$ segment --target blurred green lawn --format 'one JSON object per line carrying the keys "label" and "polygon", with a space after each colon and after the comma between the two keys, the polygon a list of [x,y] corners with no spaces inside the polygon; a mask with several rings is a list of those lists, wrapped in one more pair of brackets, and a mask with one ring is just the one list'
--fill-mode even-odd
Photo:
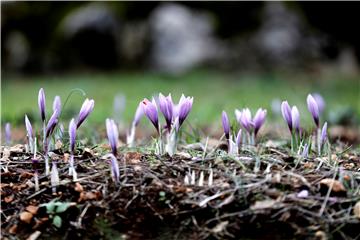
{"label": "blurred green lawn", "polygon": [[[11,122],[15,124],[23,123],[24,116],[26,112],[34,122],[39,120],[37,102],[38,89],[43,87],[46,93],[48,114],[50,114],[53,99],[55,95],[59,95],[64,102],[70,91],[75,88],[80,88],[86,92],[86,96],[95,100],[95,108],[89,120],[93,123],[104,123],[106,117],[113,117],[113,101],[116,94],[121,93],[126,96],[126,106],[124,117],[126,121],[130,121],[133,117],[136,106],[144,97],[150,97],[154,94],[160,92],[164,94],[172,93],[174,102],[178,100],[181,94],[194,96],[194,106],[190,117],[194,125],[220,122],[221,111],[225,110],[231,113],[237,108],[247,107],[254,109],[260,107],[267,108],[271,115],[271,101],[276,98],[280,100],[287,99],[291,105],[298,105],[302,114],[302,119],[309,119],[309,114],[306,109],[306,94],[313,92],[318,92],[326,99],[327,109],[335,109],[348,106],[354,109],[359,116],[360,112],[359,96],[360,92],[360,76],[347,77],[339,75],[325,76],[316,76],[301,74],[227,74],[222,72],[204,71],[199,70],[177,77],[156,73],[145,72],[141,73],[88,73],[46,76],[8,77],[3,76],[2,85],[2,122]],[[84,97],[76,91],[70,99],[65,109],[65,118],[75,117],[80,108]]]}

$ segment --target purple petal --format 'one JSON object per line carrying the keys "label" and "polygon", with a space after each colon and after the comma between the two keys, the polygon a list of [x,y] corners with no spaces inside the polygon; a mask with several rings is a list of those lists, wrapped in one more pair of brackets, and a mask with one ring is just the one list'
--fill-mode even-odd
{"label": "purple petal", "polygon": [[314,92],[313,97],[316,102],[318,106],[319,112],[322,113],[324,111],[326,103],[325,105],[325,101],[322,96],[319,93],[315,93]]}
{"label": "purple petal", "polygon": [[242,136],[242,129],[239,129],[238,133],[236,137],[236,143],[238,147],[240,147],[242,142],[242,138],[241,140]]}
{"label": "purple petal", "polygon": [[141,118],[144,114],[143,109],[141,104],[139,104],[136,110],[133,122],[133,123],[136,127],[138,125]]}
{"label": "purple petal", "polygon": [[254,129],[255,135],[256,135],[264,123],[265,121],[267,111],[262,109],[261,107],[256,113],[254,117],[253,124],[254,122]]}
{"label": "purple petal", "polygon": [[72,119],[69,124],[69,131],[70,145],[70,149],[71,153],[74,153],[75,148],[76,132],[77,128],[76,126],[75,119]]}
{"label": "purple petal", "polygon": [[230,125],[228,117],[225,111],[223,111],[222,114],[222,123],[226,139],[229,140],[230,134]]}
{"label": "purple petal", "polygon": [[283,101],[281,105],[281,109],[282,115],[284,119],[288,125],[290,132],[292,132],[292,127],[293,129],[292,122],[292,118],[291,109],[287,101]]}
{"label": "purple petal", "polygon": [[46,118],[45,113],[45,94],[43,89],[42,87],[39,91],[38,96],[38,104],[41,116],[42,121],[44,122]]}
{"label": "purple petal", "polygon": [[114,155],[111,154],[110,156],[111,158],[111,170],[112,176],[114,179],[115,183],[118,183],[119,182],[120,174],[119,167],[117,159]]}
{"label": "purple petal", "polygon": [[183,95],[182,95],[179,102],[178,107],[179,127],[180,126],[181,126],[190,112],[192,108],[193,101],[193,97],[186,97]]}
{"label": "purple petal", "polygon": [[319,109],[317,104],[315,100],[310,93],[307,97],[307,103],[308,109],[312,115],[312,116],[317,127],[319,127]]}
{"label": "purple petal", "polygon": [[246,109],[243,109],[241,116],[241,124],[250,134],[252,127],[251,113],[250,111],[247,107]]}
{"label": "purple petal", "polygon": [[166,122],[167,128],[170,131],[173,118],[173,113],[174,105],[170,93],[167,97],[163,96],[160,92],[159,96],[158,101],[159,99],[159,107],[161,112],[162,112]]}
{"label": "purple petal", "polygon": [[59,114],[61,111],[61,100],[59,96],[55,96],[53,103],[53,111],[58,110]]}
{"label": "purple petal", "polygon": [[28,118],[26,114],[25,116],[25,123],[28,139],[29,137],[29,141],[31,140],[32,142],[33,136],[33,131],[31,123]]}
{"label": "purple petal", "polygon": [[46,138],[48,138],[53,132],[58,122],[59,111],[58,113],[57,109],[52,115],[50,118],[46,127]]}
{"label": "purple petal", "polygon": [[321,137],[320,141],[321,139],[321,144],[325,144],[324,143],[327,137],[327,122],[325,122],[322,129],[321,133]]}
{"label": "purple petal", "polygon": [[292,109],[291,113],[292,119],[292,125],[296,130],[296,131],[299,135],[300,131],[300,115],[298,110],[296,106],[293,106]]}
{"label": "purple petal", "polygon": [[153,102],[155,101],[151,102],[146,98],[141,102],[144,114],[145,114],[155,127],[158,132],[159,132],[159,128],[158,115],[156,104]]}

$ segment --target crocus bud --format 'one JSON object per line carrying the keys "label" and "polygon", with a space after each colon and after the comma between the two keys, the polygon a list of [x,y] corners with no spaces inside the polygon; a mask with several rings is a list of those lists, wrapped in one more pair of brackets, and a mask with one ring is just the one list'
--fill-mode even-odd
{"label": "crocus bud", "polygon": [[133,121],[133,125],[136,126],[139,124],[141,118],[144,114],[143,109],[141,104],[139,104],[136,110],[135,115]]}
{"label": "crocus bud", "polygon": [[323,145],[327,137],[327,122],[325,122],[322,129],[321,133],[321,137],[320,139],[321,145]]}
{"label": "crocus bud", "polygon": [[5,140],[8,145],[11,143],[11,127],[10,123],[6,123],[5,126]]}
{"label": "crocus bud", "polygon": [[109,142],[110,145],[112,150],[113,155],[116,156],[117,154],[118,137],[119,131],[118,133],[118,129],[114,121],[115,120],[110,119],[106,119],[106,129]]}
{"label": "crocus bud", "polygon": [[77,127],[76,129],[76,124],[74,118],[72,119],[71,120],[69,124],[69,130],[70,146],[70,152],[73,154],[75,150],[76,131]]}
{"label": "crocus bud", "polygon": [[263,108],[259,108],[254,117],[253,122],[254,126],[254,130],[255,136],[256,136],[258,132],[264,123],[266,118],[267,111],[262,109]]}
{"label": "crocus bud", "polygon": [[45,94],[43,89],[42,87],[39,91],[38,98],[38,104],[41,116],[41,120],[44,122],[46,118],[45,111]]}
{"label": "crocus bud", "polygon": [[293,129],[292,122],[292,115],[291,111],[292,111],[287,101],[283,101],[281,105],[281,109],[282,115],[284,119],[288,125],[290,132],[292,132],[292,127]]}
{"label": "crocus bud", "polygon": [[159,107],[164,117],[166,122],[166,126],[169,132],[170,132],[173,118],[173,111],[174,105],[170,94],[166,97],[160,93],[159,96]]}
{"label": "crocus bud", "polygon": [[250,133],[252,128],[252,124],[251,113],[249,109],[247,108],[245,109],[243,109],[241,116],[241,125]]}
{"label": "crocus bud", "polygon": [[33,152],[33,131],[32,126],[26,114],[25,117],[25,123],[27,134],[29,144],[31,152],[32,150]]}
{"label": "crocus bud", "polygon": [[324,111],[326,103],[325,105],[325,101],[322,96],[318,93],[314,93],[313,96],[313,97],[315,100],[318,106],[319,112],[320,114]]}
{"label": "crocus bud", "polygon": [[93,99],[89,100],[90,99],[85,99],[85,100],[80,110],[77,120],[77,128],[81,127],[80,126],[88,116],[93,110],[94,106],[94,101]]}
{"label": "crocus bud", "polygon": [[235,110],[235,116],[238,123],[241,124],[241,116],[242,112],[240,110],[236,109]]}
{"label": "crocus bud", "polygon": [[312,116],[317,127],[318,129],[319,127],[319,109],[317,104],[315,100],[310,93],[307,97],[307,103],[308,109],[310,112]]}
{"label": "crocus bud", "polygon": [[222,123],[226,139],[228,140],[230,136],[230,125],[228,117],[225,111],[223,111],[222,114]]}
{"label": "crocus bud", "polygon": [[158,132],[159,132],[159,127],[158,114],[156,104],[153,98],[153,102],[151,102],[147,99],[146,98],[141,102],[144,114],[145,114],[155,127]]}
{"label": "crocus bud", "polygon": [[55,96],[53,103],[53,111],[58,110],[59,114],[61,111],[61,98],[59,96]]}
{"label": "crocus bud", "polygon": [[190,112],[192,108],[193,101],[193,97],[186,97],[183,95],[182,95],[179,102],[178,107],[178,111],[177,115],[179,118],[179,125],[180,127]]}
{"label": "crocus bud", "polygon": [[111,163],[111,174],[113,179],[115,183],[118,183],[120,178],[120,174],[118,162],[115,156],[111,154],[110,153]]}
{"label": "crocus bud", "polygon": [[58,122],[59,112],[56,110],[52,115],[50,118],[46,127],[46,138],[48,138],[53,132]]}
{"label": "crocus bud", "polygon": [[299,112],[296,106],[293,106],[291,112],[292,121],[292,125],[295,129],[298,134],[300,133],[300,117]]}

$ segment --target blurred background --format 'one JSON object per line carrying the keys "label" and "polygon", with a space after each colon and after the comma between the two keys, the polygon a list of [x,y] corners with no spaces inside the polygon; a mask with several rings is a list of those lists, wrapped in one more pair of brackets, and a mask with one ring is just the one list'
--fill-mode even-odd
{"label": "blurred background", "polygon": [[[309,114],[306,109],[306,94],[315,92],[320,93],[326,101],[326,117],[332,124],[358,125],[360,111],[360,34],[358,30],[360,3],[322,2],[135,2],[1,2],[1,22],[2,122],[22,124],[26,112],[34,122],[39,121],[37,105],[37,94],[40,87],[45,89],[49,114],[54,96],[60,95],[63,103],[73,89],[79,88],[86,92],[86,97],[95,99],[95,110],[88,121],[103,124],[106,117],[111,117],[128,122],[132,119],[138,102],[143,98],[161,92],[165,94],[172,93],[176,102],[182,93],[194,96],[194,108],[190,118],[194,125],[220,124],[221,111],[226,110],[232,114],[235,108],[249,107],[253,109],[260,107],[268,109],[269,119],[279,119],[280,101],[286,99],[301,109],[303,122],[311,123]],[[78,91],[74,91],[64,109],[64,119],[75,117],[85,97]]]}

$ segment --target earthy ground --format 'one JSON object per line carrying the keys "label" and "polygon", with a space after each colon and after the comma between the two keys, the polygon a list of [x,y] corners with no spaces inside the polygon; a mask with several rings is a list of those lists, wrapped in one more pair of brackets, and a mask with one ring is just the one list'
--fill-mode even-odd
{"label": "earthy ground", "polygon": [[[186,144],[180,145],[179,153],[173,157],[153,155],[151,147],[132,149],[120,148],[118,159],[121,178],[118,186],[111,179],[109,164],[103,157],[110,149],[105,145],[89,148],[81,147],[77,149],[76,163],[79,180],[75,183],[68,175],[68,154],[60,149],[53,152],[52,160],[57,161],[60,172],[60,184],[54,193],[49,180],[40,170],[40,191],[35,191],[31,156],[25,152],[24,146],[1,147],[1,231],[3,239],[186,239],[356,239],[360,237],[360,157],[359,152],[337,141],[331,145],[333,154],[322,157],[316,157],[314,152],[308,159],[289,154],[288,146],[283,143],[267,140],[255,147],[245,145],[237,158],[228,157],[225,143],[215,139],[205,140],[201,143]],[[42,161],[38,169],[45,168]]]}

